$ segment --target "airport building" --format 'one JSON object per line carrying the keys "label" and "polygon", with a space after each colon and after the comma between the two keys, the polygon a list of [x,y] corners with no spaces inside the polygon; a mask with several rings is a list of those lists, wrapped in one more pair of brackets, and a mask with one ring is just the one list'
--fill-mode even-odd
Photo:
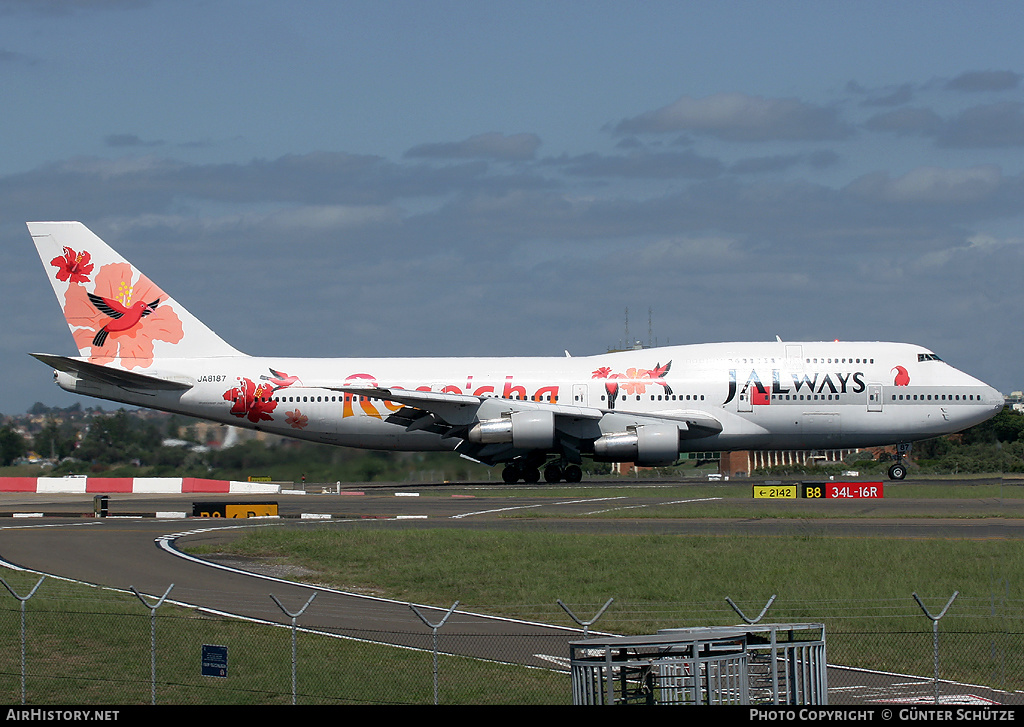
{"label": "airport building", "polygon": [[728,477],[749,476],[754,470],[791,465],[806,466],[820,464],[830,464],[842,462],[851,455],[860,450],[854,449],[834,449],[830,450],[786,450],[721,452],[720,469],[721,474]]}

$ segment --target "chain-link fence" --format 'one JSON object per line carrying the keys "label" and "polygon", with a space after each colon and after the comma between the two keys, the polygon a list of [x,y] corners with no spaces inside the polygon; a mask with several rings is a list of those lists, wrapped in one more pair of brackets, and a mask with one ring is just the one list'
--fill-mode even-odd
{"label": "chain-link fence", "polygon": [[[829,704],[898,703],[975,703],[1024,704],[1024,662],[1022,656],[1024,633],[986,630],[968,631],[940,630],[938,651],[933,648],[933,633],[929,627],[916,631],[834,632],[827,634],[830,665],[844,665],[829,669]],[[934,680],[936,653],[938,660],[938,681]],[[858,662],[869,664],[870,668],[855,668]]]}
{"label": "chain-link fence", "polygon": [[[133,595],[48,579],[25,601],[0,590],[0,700],[31,705],[234,704],[569,704],[572,700],[568,643],[584,639],[583,629],[532,634],[472,633],[437,628],[436,643],[430,627],[399,633],[374,630],[304,630],[300,615],[294,632],[287,617],[282,624],[261,623],[212,614],[171,604],[174,594],[153,611]],[[955,603],[935,630],[925,616],[877,614],[875,629],[851,628],[840,619],[818,619],[826,624],[829,703],[838,704],[972,699],[1024,704],[1024,669],[1021,620],[1001,614],[957,616]],[[25,598],[38,583],[35,578],[6,578],[15,595]],[[151,607],[158,595],[145,600]]]}

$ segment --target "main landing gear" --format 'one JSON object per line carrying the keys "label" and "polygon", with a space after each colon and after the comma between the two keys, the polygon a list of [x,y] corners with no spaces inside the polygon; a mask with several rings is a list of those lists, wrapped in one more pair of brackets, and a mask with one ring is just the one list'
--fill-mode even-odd
{"label": "main landing gear", "polygon": [[907,474],[906,456],[909,455],[912,445],[911,443],[901,443],[897,444],[897,462],[891,466],[888,471],[889,478],[893,480],[903,480]]}
{"label": "main landing gear", "polygon": [[[514,484],[520,481],[529,484],[537,484],[541,478],[541,470],[534,464],[527,462],[519,462],[513,461],[506,465],[502,472],[502,480],[508,484]],[[570,464],[564,467],[557,463],[553,462],[546,465],[543,469],[543,477],[545,482],[553,484],[563,480],[569,483],[579,483],[582,479],[582,470],[578,465]]]}

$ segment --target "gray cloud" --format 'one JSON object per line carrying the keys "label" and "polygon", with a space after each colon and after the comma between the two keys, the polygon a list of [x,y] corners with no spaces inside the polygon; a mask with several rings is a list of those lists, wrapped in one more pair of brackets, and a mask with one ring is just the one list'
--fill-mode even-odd
{"label": "gray cloud", "polygon": [[[151,155],[110,160],[79,158],[0,178],[0,219],[72,217],[85,220],[188,217],[213,206],[223,218],[285,219],[298,225],[305,215],[320,233],[346,230],[357,219],[362,235],[386,219],[387,235],[419,229],[418,239],[448,239],[452,245],[531,239],[572,240],[718,231],[767,239],[789,236],[827,245],[854,238],[873,244],[908,239],[905,228],[936,230],[948,225],[971,225],[982,219],[1014,216],[1024,209],[1021,178],[990,164],[953,168],[923,165],[895,177],[882,170],[862,175],[840,189],[788,176],[802,166],[809,172],[836,165],[840,156],[831,150],[746,157],[727,167],[721,160],[691,151],[636,151],[622,155],[589,154],[532,161],[510,175],[481,161],[450,162],[390,161],[379,156],[321,152],[233,164],[192,164]],[[724,175],[758,175],[752,184]],[[659,181],[676,181],[669,193]],[[628,180],[630,189],[615,186],[616,180]]]}
{"label": "gray cloud", "polygon": [[852,133],[852,128],[840,119],[835,109],[812,105],[792,98],[774,99],[729,92],[700,99],[684,96],[672,104],[622,121],[616,127],[616,132],[629,134],[688,132],[730,141],[806,141],[835,140],[848,138]]}
{"label": "gray cloud", "polygon": [[408,150],[405,154],[405,158],[456,159],[487,159],[497,161],[520,161],[533,159],[542,142],[535,134],[525,133],[508,136],[497,132],[476,135],[459,142],[432,143],[422,144]]}
{"label": "gray cloud", "polygon": [[1024,104],[1017,102],[1005,102],[977,107],[966,110],[947,122],[936,140],[939,146],[953,148],[986,148],[1015,147],[1024,145]]}
{"label": "gray cloud", "polygon": [[152,0],[0,0],[0,14],[23,13],[29,13],[43,15],[69,15],[79,13],[127,9],[131,10],[144,8],[152,4]]}
{"label": "gray cloud", "polygon": [[741,174],[759,174],[772,173],[784,171],[800,164],[803,159],[801,155],[775,155],[742,159],[730,166],[729,170],[734,173]]}
{"label": "gray cloud", "polygon": [[688,150],[683,152],[635,152],[627,155],[611,156],[593,153],[566,159],[558,160],[566,174],[587,177],[608,177],[662,179],[683,178],[710,178],[722,172],[723,166],[719,160],[702,156]]}
{"label": "gray cloud", "polygon": [[472,188],[496,194],[510,189],[543,187],[554,182],[529,173],[502,174],[490,172],[486,162],[476,161],[440,165],[395,163],[378,156],[325,152],[300,155],[288,155],[275,159],[226,164],[188,164],[170,159],[149,156],[107,160],[83,157],[0,178],[0,213],[12,212],[18,219],[36,209],[30,216],[51,218],[53,208],[84,217],[162,212],[187,201],[246,204],[381,205],[402,198],[434,198]]}
{"label": "gray cloud", "polygon": [[944,118],[934,111],[926,108],[906,108],[875,115],[864,122],[864,128],[870,131],[894,133],[903,136],[919,136],[933,138],[938,147],[956,149],[978,149],[1015,147],[1024,146],[1024,102],[1002,102],[969,108],[949,118]]}
{"label": "gray cloud", "polygon": [[839,155],[832,151],[826,150],[822,150],[803,154],[775,155],[742,159],[729,167],[730,172],[740,174],[765,174],[782,172],[802,164],[806,164],[815,169],[825,169],[838,163]]}
{"label": "gray cloud", "polygon": [[32,66],[36,65],[40,62],[38,58],[29,56],[18,52],[9,51],[4,49],[0,49],[0,65],[11,65]]}
{"label": "gray cloud", "polygon": [[[323,152],[241,164],[195,165],[150,156],[112,160],[78,159],[0,178],[0,219],[53,218],[167,220],[195,215],[197,210],[217,206],[203,235],[225,230],[216,219],[232,220],[230,227],[268,225],[265,235],[278,235],[288,224],[317,230],[323,240],[358,228],[360,236],[386,235],[397,248],[436,239],[450,246],[502,245],[535,239],[570,241],[718,231],[793,246],[806,239],[818,247],[847,244],[854,239],[870,247],[901,244],[950,226],[968,226],[984,219],[1012,217],[1024,209],[1024,185],[1020,176],[1008,176],[994,164],[951,169],[925,165],[895,177],[883,171],[866,174],[838,189],[804,180],[773,177],[803,165],[810,169],[833,165],[839,157],[832,151],[745,158],[727,169],[719,160],[686,152],[605,156],[597,154],[542,160],[514,176],[500,173],[481,162],[454,164],[395,163],[375,156]],[[612,183],[626,179],[640,184],[628,194]],[[726,172],[759,176],[753,184],[722,175]],[[669,193],[656,182],[668,179],[679,182]]]}
{"label": "gray cloud", "polygon": [[934,136],[941,132],[945,121],[931,109],[923,108],[904,108],[875,115],[865,122],[864,127],[870,131],[885,132],[890,132],[903,135]]}
{"label": "gray cloud", "polygon": [[972,205],[994,198],[1007,182],[998,167],[993,164],[963,169],[946,169],[935,167],[920,167],[894,180],[882,171],[863,176],[851,183],[847,189],[856,196],[888,204],[929,205]]}
{"label": "gray cloud", "polygon": [[945,87],[950,90],[966,92],[1002,91],[1017,89],[1023,74],[1010,71],[973,71],[964,73],[947,82]]}
{"label": "gray cloud", "polygon": [[914,94],[914,90],[911,84],[907,83],[901,85],[894,89],[888,89],[880,93],[873,94],[867,99],[862,102],[862,105],[868,107],[887,107],[902,105],[910,102],[913,98]]}
{"label": "gray cloud", "polygon": [[129,134],[113,134],[109,135],[104,138],[104,144],[109,147],[116,148],[147,147],[153,147],[162,145],[163,141],[145,141],[135,134]]}

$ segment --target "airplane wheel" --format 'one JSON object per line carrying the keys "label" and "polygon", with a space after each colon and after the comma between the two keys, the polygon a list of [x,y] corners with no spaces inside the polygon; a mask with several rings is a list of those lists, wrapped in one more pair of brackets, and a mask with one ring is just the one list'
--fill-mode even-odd
{"label": "airplane wheel", "polygon": [[906,467],[901,464],[894,464],[889,469],[888,474],[890,479],[895,480],[902,480],[906,477],[907,471]]}
{"label": "airplane wheel", "polygon": [[515,484],[521,478],[522,474],[518,466],[512,465],[505,466],[502,471],[502,479],[507,484]]}
{"label": "airplane wheel", "polygon": [[582,481],[582,471],[580,467],[576,465],[570,465],[563,471],[563,476],[566,482],[571,483],[577,483]]}
{"label": "airplane wheel", "polygon": [[556,464],[550,464],[544,468],[544,480],[548,483],[558,483],[562,478],[563,474],[561,468]]}
{"label": "airplane wheel", "polygon": [[530,484],[535,484],[539,482],[541,476],[539,470],[534,467],[528,467],[522,471],[522,477],[525,483]]}

